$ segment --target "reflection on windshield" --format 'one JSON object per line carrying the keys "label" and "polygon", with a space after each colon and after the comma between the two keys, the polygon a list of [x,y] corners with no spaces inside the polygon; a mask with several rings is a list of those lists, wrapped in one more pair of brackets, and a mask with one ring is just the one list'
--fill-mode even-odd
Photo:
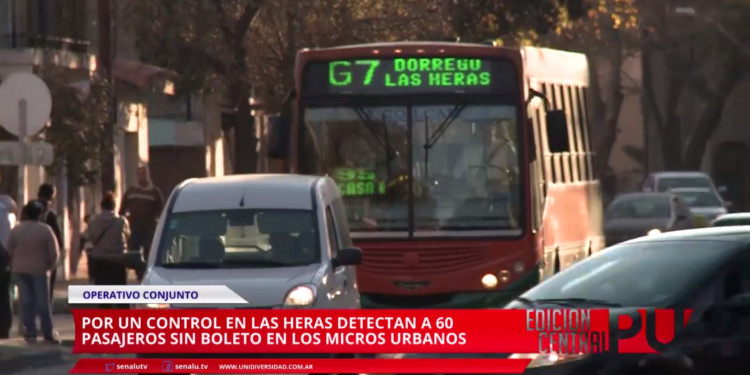
{"label": "reflection on windshield", "polygon": [[167,230],[160,244],[157,263],[161,266],[175,268],[266,268],[305,265],[319,262],[320,256],[316,239],[317,235],[313,213],[309,211],[283,210],[231,210],[227,211],[193,212],[177,213],[171,216],[167,225]]}
{"label": "reflection on windshield", "polygon": [[667,307],[671,303],[689,293],[702,283],[704,278],[722,265],[724,260],[720,250],[727,246],[736,246],[732,243],[720,241],[715,242],[705,241],[663,241],[618,245],[576,264],[526,292],[523,297],[530,300],[576,298],[608,301],[628,307]]}
{"label": "reflection on windshield", "polygon": [[[336,181],[345,198],[352,231],[405,231],[409,229],[408,217],[409,183],[413,183],[415,223],[414,231],[468,230],[472,229],[491,230],[520,229],[519,163],[516,112],[513,106],[485,105],[431,105],[412,107],[411,120],[412,139],[408,140],[407,108],[399,106],[375,107],[339,107],[309,108],[305,110],[305,126],[300,167],[301,173],[329,175]],[[409,163],[412,163],[413,179],[408,175]],[[412,160],[408,160],[410,144]]]}

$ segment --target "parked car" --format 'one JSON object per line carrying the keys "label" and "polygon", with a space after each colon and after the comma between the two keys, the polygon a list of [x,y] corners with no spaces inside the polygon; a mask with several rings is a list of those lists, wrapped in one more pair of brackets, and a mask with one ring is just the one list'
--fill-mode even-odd
{"label": "parked car", "polygon": [[708,226],[715,218],[728,213],[727,205],[722,199],[718,192],[707,188],[675,188],[670,190],[670,193],[677,195],[682,198],[684,202],[688,205],[695,218],[700,219],[700,224],[695,226]]}
{"label": "parked car", "polygon": [[[146,267],[143,285],[225,285],[252,304],[246,307],[263,308],[303,307],[312,308],[359,308],[360,298],[356,285],[355,265],[361,262],[361,250],[352,247],[342,198],[334,181],[326,177],[291,175],[245,175],[238,176],[189,179],[173,190],[159,225]],[[136,268],[141,260],[138,254],[128,253],[126,263]],[[153,308],[171,306],[143,306]]]}
{"label": "parked car", "polygon": [[619,196],[609,205],[605,212],[605,218],[604,229],[607,246],[650,234],[654,234],[669,231],[693,228],[693,216],[689,208],[680,197],[669,193],[632,193]]}
{"label": "parked car", "polygon": [[741,213],[731,213],[724,215],[720,216],[714,220],[710,225],[716,227],[731,226],[737,226],[750,225],[750,213],[746,212]]}
{"label": "parked car", "polygon": [[717,189],[712,179],[708,174],[696,171],[663,171],[650,174],[646,179],[643,185],[643,192],[666,192],[675,188],[707,188],[715,192],[720,195],[727,190],[723,187]]}
{"label": "parked car", "polygon": [[724,228],[704,228],[644,237],[616,245],[579,262],[537,285],[506,306],[513,309],[548,308],[609,308],[611,320],[616,323],[621,315],[635,316],[639,309],[691,309],[692,313],[685,327],[677,330],[673,342],[658,354],[632,355],[603,354],[583,355],[515,354],[512,358],[531,358],[532,362],[525,373],[574,374],[589,373],[630,374],[743,374],[747,372],[746,358],[750,348],[750,227],[728,227]]}

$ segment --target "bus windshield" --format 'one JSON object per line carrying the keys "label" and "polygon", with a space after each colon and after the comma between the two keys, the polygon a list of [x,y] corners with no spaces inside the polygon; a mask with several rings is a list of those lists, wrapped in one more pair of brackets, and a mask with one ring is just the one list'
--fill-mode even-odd
{"label": "bus windshield", "polygon": [[[519,165],[521,152],[518,141],[518,126],[515,107],[507,105],[411,105],[410,123],[407,106],[349,106],[311,107],[304,110],[304,135],[300,160],[301,173],[329,175],[337,182],[347,204],[350,225],[353,232],[405,232],[412,230],[417,234],[423,234],[476,230],[486,231],[521,232],[521,214]],[[409,182],[412,182],[414,222],[409,222]]]}

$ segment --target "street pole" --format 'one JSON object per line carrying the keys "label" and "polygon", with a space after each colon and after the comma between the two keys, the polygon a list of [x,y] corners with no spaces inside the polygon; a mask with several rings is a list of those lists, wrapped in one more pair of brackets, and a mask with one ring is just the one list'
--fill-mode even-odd
{"label": "street pole", "polygon": [[[109,86],[109,93],[114,97],[115,86],[112,71],[112,46],[111,13],[111,7],[110,0],[98,0],[97,4],[99,31],[98,61],[101,65],[103,74]],[[101,187],[103,193],[116,190],[114,154],[114,128],[116,125],[114,121],[116,108],[112,107],[113,101],[110,101],[109,116],[108,122],[105,127],[105,144],[102,163],[101,178]]]}
{"label": "street pole", "polygon": [[[19,127],[18,142],[19,146],[18,165],[18,200],[17,205],[22,206],[26,204],[27,194],[26,195],[27,187],[26,158],[27,154],[26,140],[27,134],[27,102],[25,98],[18,101]],[[20,223],[20,217],[16,219]]]}

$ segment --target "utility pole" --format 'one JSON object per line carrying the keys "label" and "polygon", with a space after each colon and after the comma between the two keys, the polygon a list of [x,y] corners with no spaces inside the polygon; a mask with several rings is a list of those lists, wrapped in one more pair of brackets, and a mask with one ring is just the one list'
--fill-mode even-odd
{"label": "utility pole", "polygon": [[[110,0],[98,0],[97,4],[99,41],[98,42],[98,64],[101,69],[101,73],[106,80],[109,87],[109,94],[114,97],[115,86],[112,70],[112,22],[111,5]],[[103,156],[101,174],[101,185],[103,193],[115,190],[114,140],[114,133],[116,108],[111,105],[114,101],[110,101],[109,120],[105,128],[105,136],[106,138]]]}

